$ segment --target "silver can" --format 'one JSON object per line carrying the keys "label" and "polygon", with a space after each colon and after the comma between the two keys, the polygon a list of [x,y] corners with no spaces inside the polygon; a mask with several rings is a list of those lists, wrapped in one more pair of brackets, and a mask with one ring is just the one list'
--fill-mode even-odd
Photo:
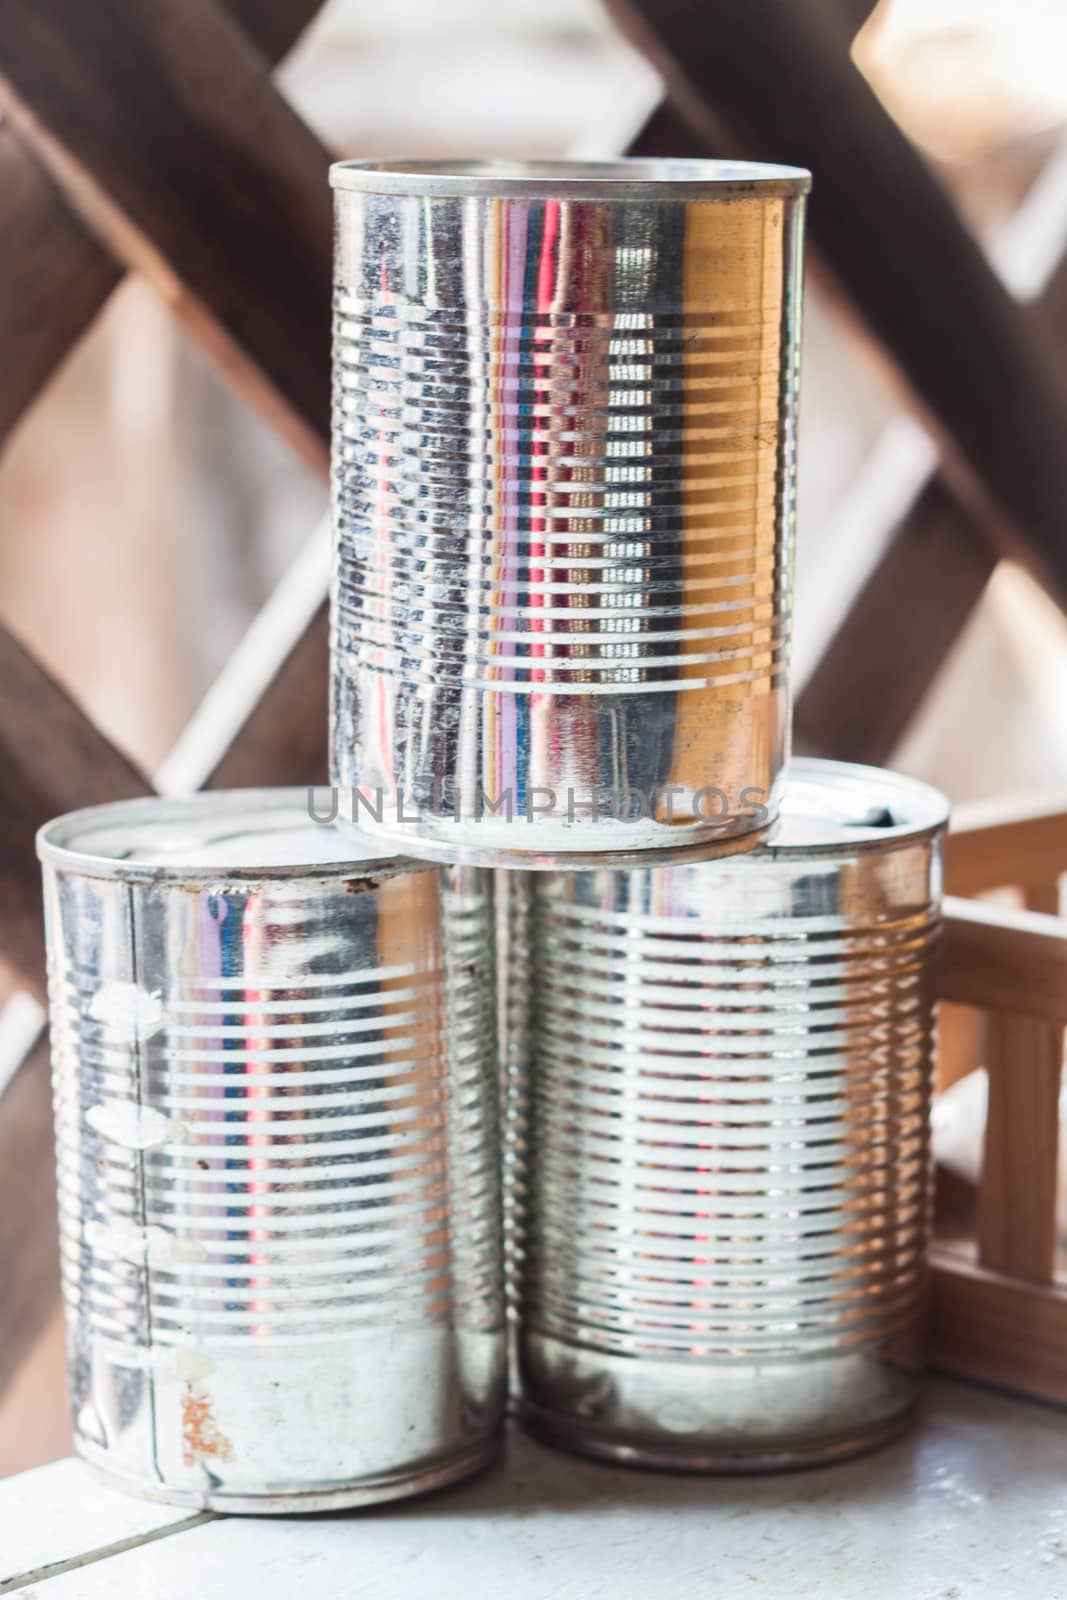
{"label": "silver can", "polygon": [[928,1131],[945,800],[925,785],[869,768],[801,760],[794,764],[772,842],[724,862],[532,876],[530,1026],[524,1249],[519,1297],[522,1407],[528,1428],[553,1443],[620,1462],[698,1471],[775,1469],[832,1459],[874,1446],[907,1420],[921,1362],[930,1189]]}
{"label": "silver can", "polygon": [[334,381],[335,565],[332,616],[332,773],[367,830],[398,836],[415,853],[541,867],[697,844],[704,854],[752,842],[776,812],[789,728],[788,680],[803,202],[810,176],[799,169],[722,162],[624,161],[611,163],[337,163],[330,171],[336,194]]}
{"label": "silver can", "polygon": [[308,1511],[372,1503],[440,1486],[472,1472],[496,1453],[506,1387],[497,1147],[491,885],[481,868],[432,866],[396,857],[338,827],[313,823],[305,791],[262,791],[131,802],[72,813],[42,830],[49,959],[62,1256],[76,1450],[101,1474],[134,1492],[184,1505],[240,1512]]}
{"label": "silver can", "polygon": [[505,1300],[507,1309],[509,1393],[511,1400],[518,1398],[519,1344],[518,1308],[523,1256],[523,1230],[526,1216],[527,1106],[530,1005],[530,877],[528,873],[499,870],[494,875],[498,1017],[498,1039]]}

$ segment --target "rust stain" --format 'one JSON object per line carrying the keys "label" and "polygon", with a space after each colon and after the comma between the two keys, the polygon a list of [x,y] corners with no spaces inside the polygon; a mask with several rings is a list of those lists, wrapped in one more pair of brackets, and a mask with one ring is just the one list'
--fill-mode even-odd
{"label": "rust stain", "polygon": [[211,1398],[202,1386],[186,1381],[182,1406],[183,1461],[186,1467],[192,1467],[206,1460],[229,1463],[234,1457],[233,1447],[229,1438],[221,1432],[214,1415]]}

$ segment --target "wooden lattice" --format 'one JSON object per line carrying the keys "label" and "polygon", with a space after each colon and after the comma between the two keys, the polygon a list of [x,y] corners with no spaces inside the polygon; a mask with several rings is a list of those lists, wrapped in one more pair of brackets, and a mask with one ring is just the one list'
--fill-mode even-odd
{"label": "wooden lattice", "polygon": [[[871,7],[863,0],[615,0],[616,16],[663,70],[670,100],[640,133],[635,151],[748,155],[810,165],[817,177],[809,227],[816,277],[880,350],[907,401],[940,441],[943,467],[899,527],[800,700],[797,724],[807,746],[833,755],[883,759],[917,706],[1003,550],[1018,556],[1058,599],[1066,596],[1067,400],[1058,368],[1067,266],[1038,306],[1024,314],[1000,285],[942,188],[850,62],[849,41]],[[273,87],[271,71],[319,7],[311,0],[0,0],[0,441],[14,427],[129,269],[147,275],[220,364],[229,381],[324,472],[327,460],[331,215],[326,151]],[[34,992],[42,992],[42,930],[33,834],[42,821],[71,807],[147,791],[149,784],[9,634],[0,631],[0,954]],[[26,1060],[0,1107],[0,1389],[55,1301],[46,1057],[39,1049]],[[229,747],[204,750],[201,768],[207,783],[312,783],[325,777],[326,621],[324,592],[279,634],[278,658],[235,697]],[[1035,1069],[1034,1104],[1047,1105],[1051,1067],[1052,981],[1031,996],[1005,992],[1003,1009],[1039,1017],[1040,1025],[1002,1029],[998,1058],[1024,1048]],[[958,945],[960,914],[948,982],[966,989]],[[1035,938],[1057,943],[1055,924]]]}
{"label": "wooden lattice", "polygon": [[[1067,1022],[1067,933],[1059,916],[950,898],[947,903],[941,997],[970,1009],[983,1019],[981,1058],[990,1079],[981,1176],[973,1219],[949,1214],[940,1225],[934,1256],[932,1359],[946,1371],[1067,1404],[1067,1288],[1057,1281],[1059,1112],[1064,1027]],[[1022,808],[991,822],[979,812],[964,813],[950,837],[945,880],[956,894],[971,896],[1002,888],[1018,889],[1026,906],[1059,907],[1059,879],[1067,870],[1067,811]]]}

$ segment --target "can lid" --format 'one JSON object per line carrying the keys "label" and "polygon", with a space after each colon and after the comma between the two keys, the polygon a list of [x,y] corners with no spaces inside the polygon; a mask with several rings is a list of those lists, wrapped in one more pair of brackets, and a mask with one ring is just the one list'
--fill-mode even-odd
{"label": "can lid", "polygon": [[502,198],[597,200],[704,200],[746,196],[803,195],[811,189],[811,174],[806,169],[768,163],[670,158],[624,158],[602,161],[464,159],[441,161],[430,159],[393,161],[339,161],[330,166],[330,184],[336,189],[381,194]]}
{"label": "can lid", "polygon": [[844,848],[887,848],[911,838],[919,838],[941,831],[948,823],[949,802],[940,791],[921,781],[887,770],[863,765],[803,757],[790,762],[785,783],[779,819],[753,857],[780,851],[785,854],[825,849],[839,852]]}
{"label": "can lid", "polygon": [[177,797],[151,796],[81,809],[58,817],[41,828],[37,835],[38,857],[58,868],[83,875],[126,881],[219,882],[301,877],[360,878],[400,870],[430,870],[426,864],[402,856],[341,820],[316,820],[327,815],[326,791],[304,789],[218,790]]}

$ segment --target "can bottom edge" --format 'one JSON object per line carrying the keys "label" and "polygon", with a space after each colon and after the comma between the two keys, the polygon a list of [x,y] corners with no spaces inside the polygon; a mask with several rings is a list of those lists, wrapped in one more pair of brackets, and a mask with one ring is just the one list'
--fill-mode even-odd
{"label": "can bottom edge", "polygon": [[257,1516],[307,1514],[368,1507],[434,1492],[489,1468],[498,1460],[504,1448],[505,1434],[502,1428],[458,1453],[412,1471],[403,1471],[332,1489],[295,1490],[257,1494],[169,1487],[163,1484],[146,1482],[115,1471],[84,1441],[75,1441],[75,1451],[93,1477],[104,1485],[144,1500],[172,1505],[193,1510]]}
{"label": "can bottom edge", "polygon": [[915,1397],[893,1415],[878,1422],[814,1440],[784,1439],[776,1443],[765,1439],[749,1447],[734,1443],[653,1441],[647,1438],[602,1432],[589,1424],[521,1402],[517,1408],[519,1423],[529,1436],[551,1447],[608,1464],[635,1469],[715,1476],[756,1475],[820,1467],[866,1454],[892,1442],[913,1424],[919,1402]]}
{"label": "can bottom edge", "polygon": [[[417,828],[391,827],[360,821],[359,832],[388,843],[407,856],[429,862],[531,871],[626,869],[721,859],[751,850],[765,840],[777,817],[757,828],[733,826],[727,829],[680,830],[673,844],[661,837],[640,846],[613,836],[615,841],[595,850],[590,839],[570,848],[549,848],[530,841],[525,848],[483,843],[455,830],[420,832]],[[515,825],[517,839],[522,824]]]}

